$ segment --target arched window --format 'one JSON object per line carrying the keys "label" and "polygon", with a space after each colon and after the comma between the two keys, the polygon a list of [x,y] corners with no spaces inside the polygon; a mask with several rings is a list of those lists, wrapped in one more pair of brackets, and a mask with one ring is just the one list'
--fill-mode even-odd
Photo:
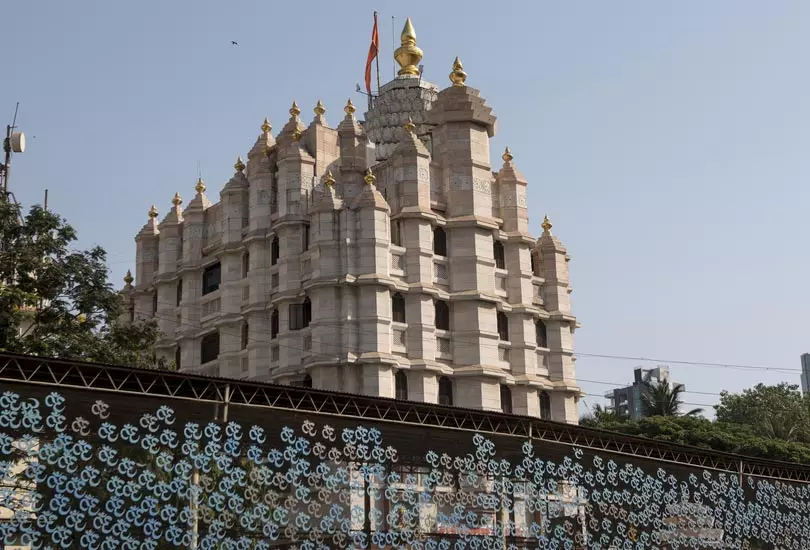
{"label": "arched window", "polygon": [[509,387],[505,385],[500,385],[500,395],[501,407],[503,412],[511,415],[513,411],[512,406],[512,396],[511,391]]}
{"label": "arched window", "polygon": [[505,269],[505,252],[503,244],[499,241],[494,241],[493,248],[493,252],[496,265],[496,268],[501,269]]}
{"label": "arched window", "polygon": [[406,319],[405,300],[403,296],[399,293],[395,293],[392,297],[391,301],[392,305],[392,317],[394,322],[402,323],[406,323]]}
{"label": "arched window", "polygon": [[250,267],[250,257],[249,252],[245,252],[242,257],[242,278],[247,277]]}
{"label": "arched window", "polygon": [[433,251],[435,255],[442,256],[447,256],[447,240],[445,230],[441,227],[435,227],[433,231]]}
{"label": "arched window", "polygon": [[201,356],[201,363],[204,364],[217,359],[219,354],[220,340],[218,332],[213,332],[206,335],[202,338],[200,346]]}
{"label": "arched window", "polygon": [[453,386],[452,382],[449,378],[445,377],[440,377],[438,384],[438,403],[442,405],[453,406]]}
{"label": "arched window", "polygon": [[407,376],[406,372],[402,370],[398,370],[395,375],[395,395],[396,399],[403,400],[408,400],[408,383]]}
{"label": "arched window", "polygon": [[544,348],[548,348],[548,344],[547,331],[545,323],[541,319],[535,320],[536,338],[536,346]]}
{"label": "arched window", "polygon": [[271,314],[270,325],[271,339],[275,339],[278,335],[279,331],[279,314],[277,309],[274,309]]}
{"label": "arched window", "polygon": [[509,328],[508,319],[505,313],[499,311],[497,314],[497,329],[500,341],[509,341]]}
{"label": "arched window", "polygon": [[540,418],[546,420],[551,420],[551,400],[549,394],[545,391],[541,391],[539,395]]}
{"label": "arched window", "polygon": [[305,375],[301,383],[302,387],[307,388],[312,388],[313,386],[313,381],[310,375],[306,374],[308,375]]}
{"label": "arched window", "polygon": [[274,236],[271,242],[271,265],[277,265],[280,254],[280,247],[278,237]]}
{"label": "arched window", "polygon": [[242,324],[241,335],[241,349],[243,350],[247,348],[249,340],[249,325],[246,321]]}
{"label": "arched window", "polygon": [[398,246],[402,246],[401,233],[401,226],[399,220],[392,220],[390,224],[390,232],[391,230],[390,240],[392,244]]}
{"label": "arched window", "polygon": [[177,284],[176,291],[176,306],[180,306],[182,300],[183,288],[183,281],[182,277],[180,277]]}
{"label": "arched window", "polygon": [[450,330],[450,310],[447,302],[441,300],[437,300],[434,302],[435,328],[441,330]]}

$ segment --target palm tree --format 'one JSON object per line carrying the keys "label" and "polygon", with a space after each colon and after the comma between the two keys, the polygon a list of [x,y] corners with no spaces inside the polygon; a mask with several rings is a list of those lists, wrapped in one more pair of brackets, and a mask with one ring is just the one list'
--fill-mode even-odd
{"label": "palm tree", "polygon": [[[685,390],[683,385],[677,384],[672,385],[660,382],[656,384],[644,383],[644,388],[641,396],[642,404],[642,408],[646,416],[681,416],[680,407],[683,403],[681,396]],[[696,408],[687,412],[682,416],[697,416],[703,412],[703,408]]]}
{"label": "palm tree", "polygon": [[580,418],[580,424],[585,426],[598,427],[604,424],[621,421],[621,418],[612,410],[599,404],[595,404],[594,407]]}

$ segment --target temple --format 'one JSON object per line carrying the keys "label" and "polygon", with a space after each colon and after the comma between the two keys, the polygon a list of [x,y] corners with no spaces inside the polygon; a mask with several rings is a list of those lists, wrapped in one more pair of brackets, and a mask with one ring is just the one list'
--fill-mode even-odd
{"label": "temple", "polygon": [[496,118],[478,90],[467,85],[467,76],[458,57],[452,65],[449,86],[443,89],[422,79],[415,30],[408,19],[395,57],[401,68],[397,77],[382,86],[361,123],[350,99],[338,127],[330,127],[320,100],[309,123],[303,123],[299,106],[293,102],[287,121],[276,135],[266,118],[245,162],[238,158],[233,175],[219,192],[219,202],[212,202],[201,178],[186,208],[178,192],[163,219],[154,205],[137,237],[136,277],[128,273],[122,293],[129,307],[119,322],[156,319],[162,334],[156,352],[184,371],[217,376],[256,379],[340,391],[513,413],[575,423],[580,392],[575,380],[573,336],[578,323],[570,311],[569,258],[546,216],[540,238],[530,236],[525,181],[508,147],[492,170],[489,141],[496,133]]}

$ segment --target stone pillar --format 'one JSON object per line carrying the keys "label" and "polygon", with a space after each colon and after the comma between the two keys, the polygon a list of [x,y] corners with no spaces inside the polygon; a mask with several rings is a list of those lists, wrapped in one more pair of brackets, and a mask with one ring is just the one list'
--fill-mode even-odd
{"label": "stone pillar", "polygon": [[156,354],[168,361],[174,361],[176,348],[175,333],[180,327],[179,321],[178,286],[181,280],[177,273],[178,263],[182,257],[182,199],[177,192],[172,200],[172,207],[166,216],[160,224],[158,273],[156,279],[158,298],[158,325],[160,332],[160,337],[156,346]]}
{"label": "stone pillar", "polygon": [[159,245],[158,212],[154,204],[149,211],[149,220],[142,228],[136,237],[136,266],[135,289],[133,293],[135,320],[146,320],[155,317],[155,304],[156,290],[154,284],[154,278],[158,269],[158,249]]}
{"label": "stone pillar", "polygon": [[545,281],[543,287],[543,296],[548,317],[545,321],[547,332],[549,352],[549,363],[548,367],[549,377],[554,384],[554,391],[550,392],[552,404],[552,419],[558,421],[577,422],[575,397],[580,391],[576,384],[573,353],[573,332],[576,326],[576,318],[571,314],[569,297],[570,287],[567,262],[567,252],[558,239],[551,234],[551,224],[547,217],[543,223],[544,231],[538,242],[541,261],[541,273]]}

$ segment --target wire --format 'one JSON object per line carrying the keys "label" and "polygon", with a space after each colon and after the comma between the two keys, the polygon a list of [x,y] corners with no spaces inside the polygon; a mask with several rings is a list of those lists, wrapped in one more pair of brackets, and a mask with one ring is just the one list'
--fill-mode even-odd
{"label": "wire", "polygon": [[639,357],[577,352],[577,356],[622,360],[652,362],[690,366],[697,366],[715,368],[722,368],[744,370],[761,370],[765,371],[790,373],[801,372],[801,369],[792,369],[784,367],[774,367],[751,365],[724,363],[717,363],[667,359],[663,359]]}

